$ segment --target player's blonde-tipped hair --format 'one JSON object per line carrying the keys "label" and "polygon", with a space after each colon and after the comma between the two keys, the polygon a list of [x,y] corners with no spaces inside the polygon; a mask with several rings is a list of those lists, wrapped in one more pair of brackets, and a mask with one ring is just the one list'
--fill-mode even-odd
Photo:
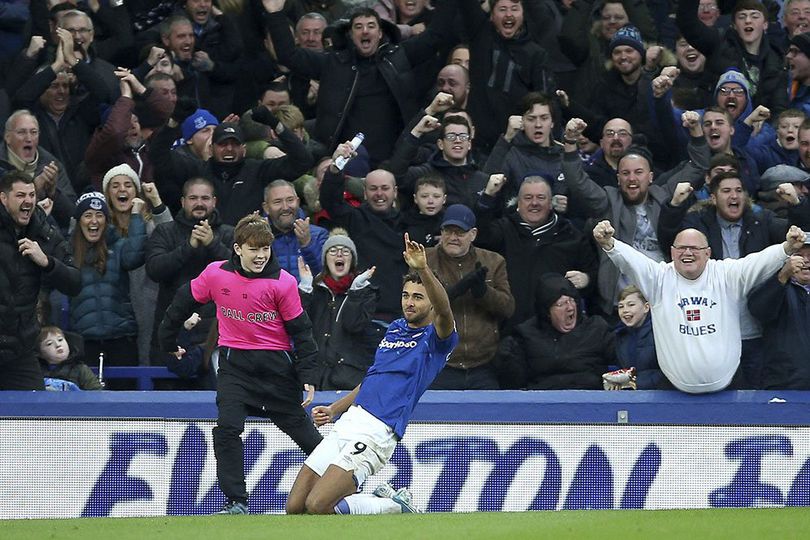
{"label": "player's blonde-tipped hair", "polygon": [[275,240],[270,226],[266,219],[256,214],[252,214],[242,218],[237,224],[234,230],[234,242],[240,246],[246,244],[252,247],[258,247],[269,246]]}

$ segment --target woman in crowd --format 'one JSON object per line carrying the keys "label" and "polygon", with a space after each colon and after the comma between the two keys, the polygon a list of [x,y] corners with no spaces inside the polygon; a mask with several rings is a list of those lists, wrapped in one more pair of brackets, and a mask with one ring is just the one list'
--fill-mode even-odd
{"label": "woman in crowd", "polygon": [[[136,198],[145,199],[147,203],[141,207],[140,215],[145,225],[146,237],[150,236],[158,224],[172,221],[171,212],[163,203],[155,183],[141,183],[137,174],[128,164],[122,164],[110,169],[105,175],[102,182],[103,193],[108,203],[110,215],[110,224],[121,238],[128,238],[132,211]],[[138,326],[138,350],[141,363],[148,363],[158,289],[158,285],[146,276],[145,267],[141,265],[129,272],[129,289],[139,292],[131,298]]]}
{"label": "woman in crowd", "polygon": [[372,322],[379,295],[378,289],[369,282],[375,267],[358,274],[357,269],[357,251],[354,243],[343,229],[336,228],[324,244],[322,253],[323,271],[313,279],[310,269],[299,256],[300,292],[303,304],[313,324],[313,331],[319,348],[319,363],[322,373],[318,390],[351,390],[361,382],[367,370],[373,362],[374,354],[379,338]]}
{"label": "woman in crowd", "polygon": [[[131,302],[128,272],[144,264],[145,223],[140,213],[144,203],[141,199],[134,199],[129,220],[127,236],[121,236],[116,228],[110,225],[110,211],[106,200],[100,192],[88,192],[79,197],[74,215],[77,221],[71,240],[75,265],[80,269],[82,278],[82,291],[70,300],[70,321],[72,330],[82,335],[85,345],[85,357],[90,365],[97,365],[100,353],[104,353],[105,366],[138,365],[137,348],[138,327]],[[114,384],[118,388],[125,388],[132,385]]]}

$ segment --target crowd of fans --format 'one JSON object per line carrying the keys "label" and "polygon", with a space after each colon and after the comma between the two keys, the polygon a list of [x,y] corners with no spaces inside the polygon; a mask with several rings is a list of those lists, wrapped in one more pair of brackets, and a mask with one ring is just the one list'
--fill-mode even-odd
{"label": "crowd of fans", "polygon": [[[810,0],[676,0],[219,0],[6,0],[0,3],[0,118],[6,126],[0,156],[0,389],[99,389],[90,366],[166,365],[179,376],[166,388],[206,389],[215,384],[217,313],[210,305],[188,321],[179,337],[184,355],[161,353],[156,332],[177,287],[199,275],[210,263],[232,257],[234,224],[252,211],[266,216],[273,229],[272,257],[296,279],[319,345],[320,389],[350,389],[361,380],[388,325],[401,314],[403,234],[427,246],[429,263],[447,289],[461,340],[432,389],[723,389],[810,389],[810,243],[799,248],[792,224],[810,231]],[[733,377],[721,384],[691,364],[691,384],[680,384],[675,350],[697,351],[713,325],[700,324],[712,299],[683,296],[675,315],[653,288],[657,270],[640,271],[633,250],[662,267],[672,260],[680,279],[697,280],[682,269],[706,259],[740,259],[782,242],[800,249],[778,269],[753,262],[727,268],[757,268],[757,280],[710,265],[708,275],[733,275],[744,293],[733,299],[739,332],[726,332]],[[336,149],[360,132],[365,138],[344,167]],[[131,381],[109,380],[106,388],[133,388]],[[679,335],[655,338],[665,322]]]}

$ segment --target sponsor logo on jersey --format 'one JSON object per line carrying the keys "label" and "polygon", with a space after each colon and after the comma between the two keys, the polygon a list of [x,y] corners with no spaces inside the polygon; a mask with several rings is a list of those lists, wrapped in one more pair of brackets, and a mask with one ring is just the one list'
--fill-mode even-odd
{"label": "sponsor logo on jersey", "polygon": [[413,348],[417,346],[417,342],[413,340],[409,341],[400,340],[392,341],[388,341],[387,339],[383,338],[379,345],[379,349],[390,349],[409,348]]}

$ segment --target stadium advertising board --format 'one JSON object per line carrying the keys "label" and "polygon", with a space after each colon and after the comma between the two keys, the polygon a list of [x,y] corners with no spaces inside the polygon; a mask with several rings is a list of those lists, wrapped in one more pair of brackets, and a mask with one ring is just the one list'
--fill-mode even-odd
{"label": "stadium advertising board", "polygon": [[[810,505],[810,427],[594,425],[415,423],[409,427],[390,464],[363,487],[368,493],[382,481],[411,488],[416,503],[427,510],[447,512],[635,508],[647,509]],[[0,428],[0,519],[93,516],[143,516],[209,514],[219,509],[225,500],[215,485],[215,464],[211,442],[212,421],[105,419],[3,419]],[[271,423],[249,422],[245,433],[247,484],[251,493],[250,508],[253,513],[280,513],[304,455]]]}

